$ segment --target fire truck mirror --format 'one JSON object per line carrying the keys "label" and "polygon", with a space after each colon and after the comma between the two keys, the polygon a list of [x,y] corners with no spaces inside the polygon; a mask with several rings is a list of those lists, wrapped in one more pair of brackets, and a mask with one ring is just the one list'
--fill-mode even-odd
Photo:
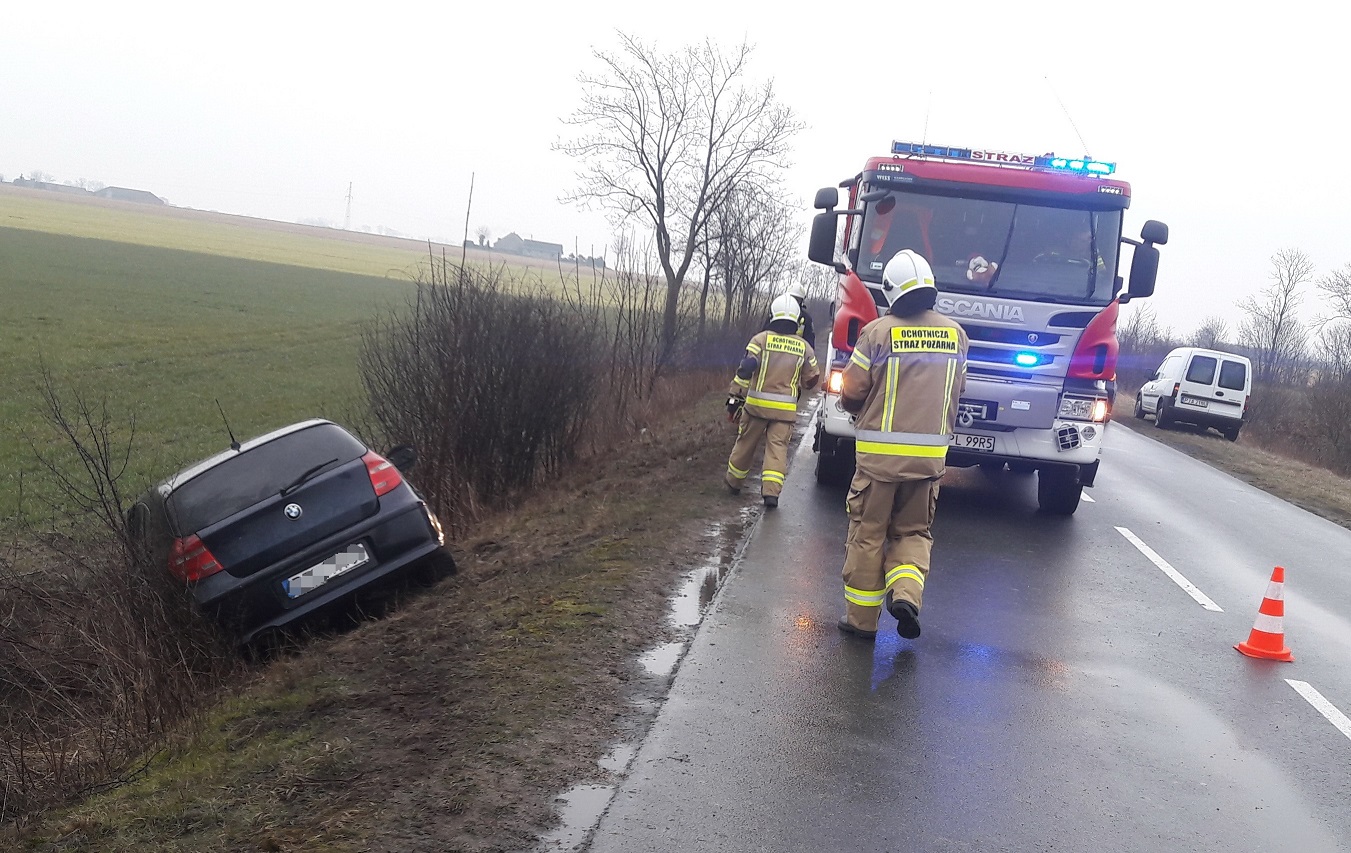
{"label": "fire truck mirror", "polygon": [[816,215],[813,220],[811,229],[808,256],[811,261],[829,266],[835,264],[834,253],[836,241],[837,218],[834,212],[827,211]]}
{"label": "fire truck mirror", "polygon": [[1159,261],[1159,250],[1149,242],[1134,248],[1129,279],[1129,297],[1134,298],[1148,297],[1154,293]]}
{"label": "fire truck mirror", "polygon": [[814,207],[819,210],[831,210],[838,205],[839,197],[837,188],[833,187],[828,187],[817,190],[814,202]]}
{"label": "fire truck mirror", "polygon": [[1169,233],[1167,224],[1154,220],[1147,220],[1142,227],[1141,235],[1143,241],[1160,245],[1165,245],[1168,241]]}

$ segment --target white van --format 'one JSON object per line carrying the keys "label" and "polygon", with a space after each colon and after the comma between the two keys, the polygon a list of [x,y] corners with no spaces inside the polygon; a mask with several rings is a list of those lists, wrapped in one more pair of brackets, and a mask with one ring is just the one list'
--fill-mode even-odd
{"label": "white van", "polygon": [[1231,441],[1236,441],[1246,417],[1251,388],[1252,365],[1247,357],[1227,352],[1191,347],[1172,349],[1148,383],[1142,386],[1137,395],[1134,412],[1135,418],[1144,419],[1147,414],[1154,414],[1156,427],[1165,428],[1176,422],[1215,428]]}

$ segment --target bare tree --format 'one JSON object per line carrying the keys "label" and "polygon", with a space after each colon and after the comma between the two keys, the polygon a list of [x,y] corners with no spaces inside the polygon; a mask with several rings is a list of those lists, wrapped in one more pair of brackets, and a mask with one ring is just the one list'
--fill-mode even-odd
{"label": "bare tree", "polygon": [[1144,384],[1167,353],[1175,345],[1172,331],[1162,326],[1153,307],[1148,305],[1140,305],[1132,310],[1118,331],[1120,354],[1118,362],[1118,375],[1120,383],[1126,388],[1135,389]]}
{"label": "bare tree", "polygon": [[50,183],[55,181],[55,176],[42,170],[32,170],[29,175],[29,180],[38,183]]}
{"label": "bare tree", "polygon": [[1327,274],[1318,280],[1318,286],[1333,307],[1336,317],[1347,319],[1351,319],[1351,264],[1347,264],[1342,267]]}
{"label": "bare tree", "polygon": [[1225,341],[1229,335],[1229,329],[1227,323],[1220,317],[1212,315],[1205,318],[1199,327],[1191,333],[1187,340],[1188,345],[1198,347],[1214,349],[1224,345]]}
{"label": "bare tree", "polygon": [[725,332],[733,326],[756,319],[773,293],[781,289],[793,271],[792,256],[801,236],[788,205],[765,189],[749,184],[735,187],[724,204],[715,211],[713,219],[711,263],[722,290],[723,308],[722,328]]}
{"label": "bare tree", "polygon": [[491,229],[487,226],[483,225],[479,225],[475,230],[477,241],[480,246],[488,246],[492,233]]}
{"label": "bare tree", "polygon": [[595,203],[610,212],[617,225],[638,217],[654,230],[656,255],[666,282],[663,321],[663,345],[667,355],[674,350],[682,284],[708,229],[710,218],[738,184],[764,185],[785,167],[790,138],[801,128],[791,109],[779,102],[771,82],[752,86],[746,78],[752,48],[746,42],[726,53],[710,39],[666,55],[632,36],[620,32],[617,52],[595,50],[601,71],[581,74],[582,103],[566,121],[579,135],[554,147],[580,161],[579,187],[564,200],[576,203]]}
{"label": "bare tree", "polygon": [[1288,379],[1287,373],[1303,353],[1308,339],[1308,331],[1298,319],[1297,312],[1303,300],[1302,288],[1313,278],[1314,265],[1307,254],[1300,249],[1288,248],[1276,252],[1272,257],[1271,284],[1257,295],[1244,298],[1238,304],[1245,315],[1239,326],[1239,342],[1251,349],[1254,356],[1256,378],[1265,381]]}

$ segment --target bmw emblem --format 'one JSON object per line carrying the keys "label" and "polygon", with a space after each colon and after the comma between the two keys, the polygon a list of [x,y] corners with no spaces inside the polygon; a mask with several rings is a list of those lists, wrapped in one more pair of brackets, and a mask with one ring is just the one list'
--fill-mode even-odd
{"label": "bmw emblem", "polygon": [[303,513],[302,507],[298,504],[294,503],[290,503],[284,507],[284,513],[287,518],[293,520],[300,518]]}

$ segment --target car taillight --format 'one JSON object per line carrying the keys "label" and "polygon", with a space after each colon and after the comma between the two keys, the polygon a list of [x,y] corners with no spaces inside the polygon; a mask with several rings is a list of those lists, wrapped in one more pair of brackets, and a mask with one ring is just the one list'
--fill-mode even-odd
{"label": "car taillight", "polygon": [[224,568],[197,535],[174,539],[169,558],[169,570],[176,577],[186,582],[196,582],[217,573]]}
{"label": "car taillight", "polygon": [[381,456],[373,452],[369,452],[363,456],[363,461],[367,469],[373,487],[377,496],[382,496],[393,490],[403,482],[401,474],[395,466]]}
{"label": "car taillight", "polygon": [[1180,387],[1180,383],[1175,383],[1170,397],[1175,400],[1179,393]]}
{"label": "car taillight", "polygon": [[839,370],[832,370],[828,382],[828,392],[834,394],[840,394],[842,390],[843,371]]}

